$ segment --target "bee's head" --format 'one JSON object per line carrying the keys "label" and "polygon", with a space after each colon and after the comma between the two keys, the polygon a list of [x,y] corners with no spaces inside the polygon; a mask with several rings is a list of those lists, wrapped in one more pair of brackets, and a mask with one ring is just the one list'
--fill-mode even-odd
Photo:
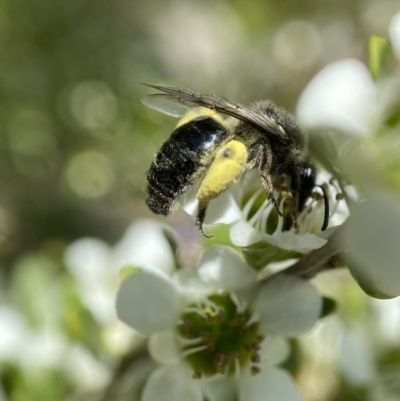
{"label": "bee's head", "polygon": [[299,168],[299,199],[298,210],[302,210],[307,199],[308,199],[316,185],[316,168],[313,162],[309,160],[305,160]]}
{"label": "bee's head", "polygon": [[329,220],[329,199],[325,185],[316,185],[316,168],[314,164],[309,160],[305,160],[299,168],[300,183],[299,188],[299,199],[298,210],[302,210],[308,197],[312,194],[313,189],[317,186],[321,189],[323,195],[324,205],[325,205],[324,220],[321,230],[325,231],[328,226]]}

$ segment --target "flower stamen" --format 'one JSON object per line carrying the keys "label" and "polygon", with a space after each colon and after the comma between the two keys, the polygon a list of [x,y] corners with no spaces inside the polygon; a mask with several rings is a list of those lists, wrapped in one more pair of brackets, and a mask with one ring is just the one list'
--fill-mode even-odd
{"label": "flower stamen", "polygon": [[179,343],[183,346],[195,345],[199,344],[203,342],[203,338],[202,337],[192,338],[188,338],[182,337],[181,335],[179,336],[178,337]]}
{"label": "flower stamen", "polygon": [[248,222],[251,225],[257,229],[261,228],[260,227],[256,227],[256,223],[260,223],[260,217],[264,211],[271,203],[272,202],[268,199],[266,199],[261,206]]}
{"label": "flower stamen", "polygon": [[263,190],[263,188],[260,188],[260,189],[256,191],[248,201],[244,207],[243,210],[243,217],[247,220],[248,220],[248,216],[256,200]]}
{"label": "flower stamen", "polygon": [[209,348],[205,345],[197,347],[193,348],[190,348],[182,352],[182,357],[186,357],[193,354],[203,351],[208,349]]}
{"label": "flower stamen", "polygon": [[279,212],[278,223],[274,233],[282,232],[283,224],[283,212],[284,202],[286,201],[287,197],[288,196],[283,196],[285,194],[282,194],[282,199],[281,200],[279,206]]}
{"label": "flower stamen", "polygon": [[238,313],[242,313],[246,308],[246,303],[243,301],[242,303],[241,301],[237,296],[235,293],[231,293],[230,296],[230,298],[235,305],[237,309]]}
{"label": "flower stamen", "polygon": [[[249,363],[253,366],[258,360],[257,356],[260,345],[259,324],[255,315],[247,307],[247,303],[234,293],[223,293],[211,295],[197,305],[192,305],[185,308],[184,315],[180,318],[181,323],[176,327],[180,338],[181,354],[194,369],[194,377],[199,379],[199,374],[210,376],[218,374],[232,374],[239,375],[243,366]],[[192,324],[186,323],[188,319]]]}

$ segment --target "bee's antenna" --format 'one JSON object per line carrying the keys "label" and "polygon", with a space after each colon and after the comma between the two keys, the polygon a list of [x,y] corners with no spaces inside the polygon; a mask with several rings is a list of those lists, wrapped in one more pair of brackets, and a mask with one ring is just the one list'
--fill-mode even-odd
{"label": "bee's antenna", "polygon": [[329,221],[329,200],[325,187],[322,185],[318,185],[316,186],[320,187],[323,193],[324,204],[325,208],[324,213],[324,219],[323,224],[321,228],[321,231],[325,231],[327,229]]}

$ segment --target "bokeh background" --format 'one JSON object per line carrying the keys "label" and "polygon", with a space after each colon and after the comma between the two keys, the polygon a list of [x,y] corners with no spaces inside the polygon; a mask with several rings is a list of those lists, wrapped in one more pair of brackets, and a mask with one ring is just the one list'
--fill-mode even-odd
{"label": "bokeh background", "polygon": [[[373,33],[386,36],[390,20],[400,8],[399,0],[280,0],[219,1],[147,0],[1,0],[0,6],[0,400],[58,400],[137,399],[140,386],[151,364],[142,351],[142,341],[103,312],[96,315],[96,309],[103,310],[97,298],[88,303],[86,295],[103,287],[92,277],[102,275],[110,300],[115,293],[115,246],[131,223],[150,214],[144,204],[145,175],[154,153],[173,129],[175,121],[142,105],[139,98],[151,92],[142,82],[165,83],[215,93],[244,103],[268,97],[293,112],[300,94],[312,77],[328,63],[349,56],[368,62],[368,39]],[[400,304],[395,300],[385,306],[378,301],[370,301],[343,272],[319,278],[319,286],[339,302],[339,313],[293,346],[297,351],[288,366],[294,373],[306,400],[400,400]],[[191,223],[179,214],[170,220],[178,228]],[[83,278],[79,270],[90,264],[93,271]],[[87,282],[96,281],[95,290]]]}

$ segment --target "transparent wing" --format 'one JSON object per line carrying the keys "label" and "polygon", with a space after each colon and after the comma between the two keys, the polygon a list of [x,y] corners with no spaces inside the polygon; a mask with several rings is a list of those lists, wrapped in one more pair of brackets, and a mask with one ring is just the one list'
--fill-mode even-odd
{"label": "transparent wing", "polygon": [[168,115],[179,118],[183,116],[188,110],[188,106],[184,105],[177,99],[168,95],[164,94],[152,94],[141,98],[141,101],[144,105]]}
{"label": "transparent wing", "polygon": [[159,84],[145,84],[145,85],[156,89],[165,93],[163,94],[150,95],[143,99],[147,99],[160,98],[156,101],[165,104],[161,109],[154,106],[154,101],[152,100],[150,105],[147,100],[145,104],[167,114],[178,116],[176,114],[168,113],[165,106],[168,104],[176,106],[178,104],[187,108],[202,106],[236,118],[249,124],[259,131],[266,132],[271,139],[281,140],[286,134],[282,127],[276,122],[274,118],[264,113],[261,113],[247,106],[240,104],[228,99],[210,94],[206,94],[188,89]]}

